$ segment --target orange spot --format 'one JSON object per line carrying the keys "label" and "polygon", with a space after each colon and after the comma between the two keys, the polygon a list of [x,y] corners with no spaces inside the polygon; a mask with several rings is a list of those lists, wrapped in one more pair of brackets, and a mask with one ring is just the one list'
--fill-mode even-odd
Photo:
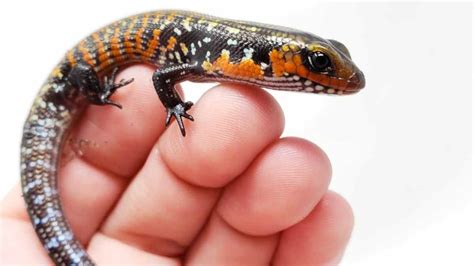
{"label": "orange spot", "polygon": [[52,76],[56,77],[61,78],[63,77],[63,73],[62,73],[60,68],[59,67],[55,67],[57,68],[54,68],[52,72]]}
{"label": "orange spot", "polygon": [[302,60],[300,55],[294,55],[293,57],[293,61],[298,67],[298,65],[302,65]]}
{"label": "orange spot", "polygon": [[161,31],[158,29],[154,29],[153,32],[153,36],[151,40],[149,41],[147,49],[143,54],[145,57],[150,58],[154,55],[155,51],[159,44],[158,39],[160,35]]}
{"label": "orange spot", "polygon": [[141,51],[145,50],[144,49],[144,47],[142,45],[143,34],[147,26],[148,22],[148,15],[144,15],[144,16],[141,21],[142,23],[142,27],[138,30],[136,35],[135,38],[135,44],[136,50]]}
{"label": "orange spot", "polygon": [[177,42],[177,39],[173,36],[172,36],[168,39],[168,43],[166,49],[169,50],[173,50]]}
{"label": "orange spot", "polygon": [[263,72],[260,66],[251,59],[247,58],[236,64],[230,62],[229,53],[227,52],[223,52],[220,57],[216,59],[212,65],[207,65],[207,69],[210,71],[221,71],[224,75],[232,77],[252,78],[256,78],[263,79]]}
{"label": "orange spot", "polygon": [[169,13],[167,17],[168,22],[169,21],[172,21],[176,15],[176,12],[174,11],[170,13]]}
{"label": "orange spot", "polygon": [[278,51],[275,49],[273,49],[270,53],[270,59],[273,72],[274,75],[278,77],[282,76],[285,71],[285,61],[283,58],[283,52]]}
{"label": "orange spot", "polygon": [[120,47],[120,38],[119,40],[120,32],[120,28],[118,27],[116,28],[115,29],[114,34],[110,41],[111,45],[111,52],[114,58],[121,56]]}
{"label": "orange spot", "polygon": [[75,58],[74,57],[74,51],[72,50],[70,50],[67,54],[66,56],[68,60],[71,65],[71,66],[75,66],[77,63]]}
{"label": "orange spot", "polygon": [[286,72],[289,73],[295,73],[297,68],[296,64],[293,62],[291,61],[287,62],[289,61],[285,62],[284,67]]}
{"label": "orange spot", "polygon": [[155,24],[157,24],[161,18],[160,14],[159,13],[155,13],[151,16],[154,16],[152,23]]}
{"label": "orange spot", "polygon": [[308,77],[309,71],[304,65],[299,65],[297,68],[297,69],[296,73],[300,76],[305,78]]}
{"label": "orange spot", "polygon": [[134,17],[134,18],[130,23],[124,35],[124,40],[125,38],[124,44],[125,50],[127,54],[133,54],[134,50],[134,45],[131,41],[131,32],[138,20],[137,17]]}
{"label": "orange spot", "polygon": [[107,62],[109,58],[107,54],[105,53],[101,54],[100,54],[98,58],[99,59],[99,63]]}
{"label": "orange spot", "polygon": [[92,37],[98,50],[98,57],[99,63],[103,62],[108,60],[108,57],[106,53],[104,44],[100,37],[98,33],[97,32],[92,34]]}
{"label": "orange spot", "polygon": [[142,43],[142,38],[144,30],[145,29],[141,28],[137,31],[135,38],[135,45],[136,49],[134,50],[138,51],[142,51],[143,50]]}
{"label": "orange spot", "polygon": [[95,60],[93,60],[91,55],[88,49],[88,48],[85,47],[85,43],[86,43],[84,40],[79,44],[78,49],[80,50],[83,55],[83,59],[90,65],[95,65]]}

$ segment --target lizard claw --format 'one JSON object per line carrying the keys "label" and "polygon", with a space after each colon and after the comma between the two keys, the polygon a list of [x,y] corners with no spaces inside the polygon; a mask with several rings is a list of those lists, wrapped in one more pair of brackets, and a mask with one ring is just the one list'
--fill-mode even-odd
{"label": "lizard claw", "polygon": [[119,83],[114,83],[115,78],[118,71],[118,67],[115,67],[110,75],[110,77],[105,75],[104,79],[103,92],[99,94],[100,104],[107,105],[112,105],[117,107],[121,109],[123,107],[119,104],[114,102],[109,99],[113,94],[116,90],[129,84],[133,82],[135,80],[132,78],[127,80],[123,79],[118,82]]}
{"label": "lizard claw", "polygon": [[186,137],[186,133],[182,117],[183,117],[192,121],[194,121],[194,118],[186,112],[190,109],[193,104],[193,103],[188,101],[184,103],[180,103],[175,106],[171,108],[167,108],[167,115],[165,123],[166,126],[170,125],[171,117],[174,117],[177,122],[180,129],[182,135]]}

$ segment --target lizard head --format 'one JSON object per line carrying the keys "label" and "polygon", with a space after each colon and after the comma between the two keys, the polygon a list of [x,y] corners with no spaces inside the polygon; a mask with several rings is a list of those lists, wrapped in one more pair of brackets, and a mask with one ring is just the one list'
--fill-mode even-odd
{"label": "lizard head", "polygon": [[342,43],[334,40],[325,40],[321,38],[315,38],[306,43],[298,42],[291,42],[271,51],[270,56],[274,76],[287,76],[295,80],[291,82],[292,89],[314,93],[320,93],[342,95],[356,93],[365,86],[365,77],[361,70],[353,63],[348,50]]}

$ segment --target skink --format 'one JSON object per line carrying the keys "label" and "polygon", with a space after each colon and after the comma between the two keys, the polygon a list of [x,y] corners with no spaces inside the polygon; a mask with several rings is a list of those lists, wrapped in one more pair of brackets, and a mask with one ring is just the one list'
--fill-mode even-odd
{"label": "skink", "polygon": [[21,149],[21,171],[22,191],[34,229],[53,262],[57,265],[95,265],[73,233],[62,210],[57,187],[58,160],[63,142],[72,124],[88,104],[122,106],[110,99],[116,90],[131,83],[133,79],[115,82],[115,76],[119,67],[138,62],[152,65],[158,68],[152,77],[154,87],[167,113],[166,126],[174,117],[184,137],[186,133],[182,118],[194,120],[188,112],[193,103],[183,101],[174,89],[175,84],[185,80],[201,82],[222,81],[255,85],[271,89],[324,94],[342,95],[355,93],[365,86],[365,79],[363,74],[352,61],[347,48],[340,42],[321,38],[312,34],[288,28],[242,21],[230,20],[189,12],[171,10],[145,13],[119,20],[97,31],[84,39],[68,52],[51,73],[36,98],[25,123]]}

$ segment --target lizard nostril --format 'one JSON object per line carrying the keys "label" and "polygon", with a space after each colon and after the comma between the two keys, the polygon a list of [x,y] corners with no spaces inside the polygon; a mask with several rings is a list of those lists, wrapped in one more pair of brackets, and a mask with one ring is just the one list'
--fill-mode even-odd
{"label": "lizard nostril", "polygon": [[355,89],[361,89],[365,87],[365,77],[363,73],[359,71],[360,72],[355,72],[349,77],[348,81],[349,85],[348,87]]}

